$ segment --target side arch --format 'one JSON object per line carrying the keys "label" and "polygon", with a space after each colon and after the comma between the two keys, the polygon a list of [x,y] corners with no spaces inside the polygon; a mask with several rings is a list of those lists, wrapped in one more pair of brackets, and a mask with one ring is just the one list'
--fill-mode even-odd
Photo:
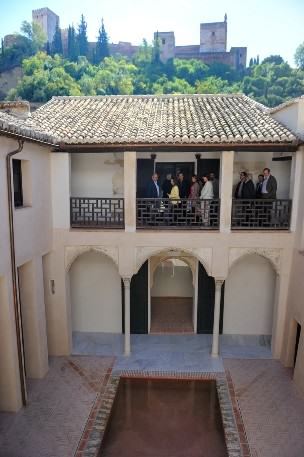
{"label": "side arch", "polygon": [[272,262],[264,256],[257,253],[247,253],[234,261],[229,270],[228,276],[225,282],[225,300],[223,330],[223,334],[251,335],[272,335],[274,312],[276,283],[277,273]]}
{"label": "side arch", "polygon": [[65,249],[65,267],[66,273],[68,273],[74,261],[81,255],[87,252],[94,251],[103,254],[112,260],[118,269],[119,265],[118,264],[118,250],[116,247],[112,247],[95,245],[83,245],[81,246],[67,246]]}

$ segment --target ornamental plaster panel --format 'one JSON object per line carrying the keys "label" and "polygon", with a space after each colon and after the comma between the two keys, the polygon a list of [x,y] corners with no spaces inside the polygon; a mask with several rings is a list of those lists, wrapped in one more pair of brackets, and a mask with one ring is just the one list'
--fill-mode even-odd
{"label": "ornamental plaster panel", "polygon": [[136,273],[146,260],[153,256],[159,256],[162,258],[182,258],[184,257],[188,259],[192,256],[201,262],[209,275],[211,274],[212,258],[212,248],[189,248],[167,247],[150,247],[147,246],[143,247],[136,247]]}
{"label": "ornamental plaster panel", "polygon": [[281,262],[281,257],[282,249],[278,248],[272,248],[250,247],[240,248],[230,248],[229,253],[229,270],[231,270],[232,266],[240,259],[245,256],[250,255],[259,255],[269,260],[277,274],[281,273],[280,272]]}
{"label": "ornamental plaster panel", "polygon": [[[172,259],[177,258],[176,256],[168,255],[161,255],[159,256],[153,256],[153,259],[151,259],[150,266],[150,286],[152,289],[154,282],[154,275],[155,271],[160,264],[165,261],[168,260]],[[185,262],[189,267],[191,269],[192,275],[192,280],[193,286],[195,285],[196,271],[197,263],[197,259],[192,256],[178,256],[178,259]]]}
{"label": "ornamental plaster panel", "polygon": [[65,249],[65,266],[67,273],[76,259],[76,258],[81,255],[87,252],[94,251],[105,255],[111,259],[115,264],[118,268],[118,247],[100,246],[66,246]]}

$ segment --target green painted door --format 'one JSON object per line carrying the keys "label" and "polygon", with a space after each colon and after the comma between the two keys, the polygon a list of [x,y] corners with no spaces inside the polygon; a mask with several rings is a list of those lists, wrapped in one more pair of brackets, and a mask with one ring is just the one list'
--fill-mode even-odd
{"label": "green painted door", "polygon": [[139,334],[148,333],[148,260],[142,266],[136,275],[132,276],[130,290],[131,295],[130,300],[130,315],[131,321],[130,323],[131,333],[135,333]]}
{"label": "green painted door", "polygon": [[[215,283],[214,278],[208,275],[205,269],[201,263],[199,263],[198,280],[198,299],[197,322],[197,333],[208,334],[212,334],[213,332],[214,302],[215,294]],[[224,297],[224,285],[223,283],[221,294],[220,322],[220,333],[222,333],[223,325]]]}

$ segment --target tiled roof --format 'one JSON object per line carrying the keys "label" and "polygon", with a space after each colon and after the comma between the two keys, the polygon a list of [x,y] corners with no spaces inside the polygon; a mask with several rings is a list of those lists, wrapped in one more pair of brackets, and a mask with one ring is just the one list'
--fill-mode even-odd
{"label": "tiled roof", "polygon": [[81,144],[110,145],[180,145],[219,144],[296,143],[299,139],[285,127],[271,117],[264,106],[241,94],[227,94],[225,95],[173,95],[151,96],[106,96],[84,97],[54,97],[25,120],[16,119],[9,115],[0,112],[0,130],[51,143],[55,145],[62,143],[73,145]]}

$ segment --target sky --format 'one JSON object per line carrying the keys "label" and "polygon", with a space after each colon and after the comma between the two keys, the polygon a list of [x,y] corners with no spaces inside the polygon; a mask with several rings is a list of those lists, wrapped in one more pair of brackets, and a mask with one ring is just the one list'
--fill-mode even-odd
{"label": "sky", "polygon": [[294,67],[294,62],[293,58],[295,50],[300,43],[304,42],[304,0],[228,0],[117,0],[100,1],[88,0],[48,0],[43,3],[38,0],[0,0],[0,37],[13,32],[19,31],[21,22],[25,20],[31,21],[31,10],[47,6],[60,17],[60,26],[64,28],[73,23],[76,27],[79,22],[80,16],[83,12],[88,25],[88,34],[90,42],[96,40],[102,17],[111,42],[129,41],[133,44],[140,44],[145,37],[151,43],[154,31],[175,31],[176,45],[199,44],[199,23],[204,22],[215,22],[222,21],[226,12],[228,17],[228,50],[233,46],[247,46],[248,50],[247,57],[249,62],[250,57],[260,56],[260,60],[272,54],[279,54]]}

